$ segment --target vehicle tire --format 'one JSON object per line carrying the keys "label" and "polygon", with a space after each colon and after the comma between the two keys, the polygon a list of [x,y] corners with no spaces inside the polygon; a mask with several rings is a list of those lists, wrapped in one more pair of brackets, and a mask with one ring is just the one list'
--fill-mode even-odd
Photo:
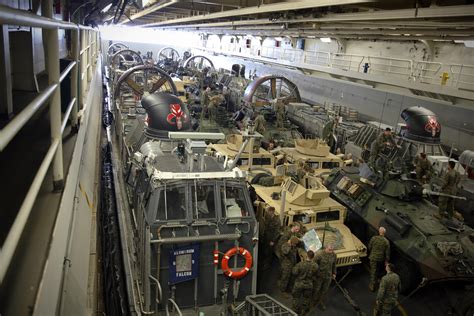
{"label": "vehicle tire", "polygon": [[418,270],[417,266],[413,263],[401,257],[399,257],[394,260],[395,268],[395,272],[400,276],[401,284],[401,293],[406,295],[412,291],[418,286],[420,282],[422,277]]}

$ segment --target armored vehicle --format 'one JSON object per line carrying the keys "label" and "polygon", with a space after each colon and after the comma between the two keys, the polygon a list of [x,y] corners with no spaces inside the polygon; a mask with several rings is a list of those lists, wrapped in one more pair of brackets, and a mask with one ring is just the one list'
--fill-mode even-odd
{"label": "armored vehicle", "polygon": [[[281,165],[276,168],[275,185],[266,185],[256,184],[257,181],[253,181],[252,185],[262,202],[258,203],[258,209],[257,213],[261,217],[265,215],[264,209],[271,206],[279,213],[283,225],[291,225],[294,221],[302,222],[307,230],[315,229],[320,242],[319,246],[333,244],[337,257],[336,266],[341,267],[361,263],[361,258],[367,256],[367,250],[363,243],[356,237],[344,223],[346,216],[346,207],[329,197],[330,193],[316,177],[306,175],[299,183],[287,174],[293,172],[295,165]],[[263,218],[259,218],[264,223]]]}
{"label": "armored vehicle", "polygon": [[[227,162],[228,161],[237,159],[236,165],[243,170],[249,171],[258,169],[269,170],[274,169],[275,163],[275,155],[260,147],[260,143],[258,139],[253,141],[253,143],[247,142],[246,144],[242,134],[231,134],[226,136],[226,142],[221,144],[220,143],[210,144],[208,148],[208,153],[213,156],[223,156]],[[243,150],[239,156],[239,151],[243,146]],[[253,134],[254,139],[259,137],[254,137],[259,134]],[[250,148],[254,148],[251,152]]]}
{"label": "armored vehicle", "polygon": [[[415,111],[405,111],[401,113],[409,124],[406,130],[402,132],[396,148],[389,148],[379,154],[374,167],[363,164],[359,167],[346,167],[334,170],[326,180],[325,185],[331,192],[332,196],[347,207],[350,212],[350,226],[362,241],[366,241],[375,233],[379,226],[384,226],[387,231],[386,236],[392,244],[392,260],[398,268],[404,292],[414,288],[425,277],[426,282],[459,281],[471,284],[474,282],[474,229],[454,219],[441,217],[437,206],[430,202],[431,197],[440,194],[424,187],[413,178],[406,167],[411,155],[422,148],[438,148],[440,128],[435,119],[416,115],[414,119],[407,114],[420,113]],[[473,290],[464,290],[464,283],[458,283],[459,291],[451,294],[455,294],[453,305],[464,315],[472,312],[474,308]]]}
{"label": "armored vehicle", "polygon": [[320,139],[295,139],[295,147],[285,147],[278,150],[279,153],[285,155],[286,161],[290,163],[295,163],[302,162],[309,165],[315,174],[320,175],[330,172],[334,168],[339,168],[344,166],[349,161],[345,161],[339,156],[331,153],[328,144]]}

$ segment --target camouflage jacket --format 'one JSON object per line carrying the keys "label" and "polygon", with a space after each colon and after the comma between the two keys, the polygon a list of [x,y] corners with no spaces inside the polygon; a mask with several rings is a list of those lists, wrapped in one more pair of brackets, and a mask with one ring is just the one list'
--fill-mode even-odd
{"label": "camouflage jacket", "polygon": [[371,238],[369,242],[368,249],[370,251],[369,258],[370,260],[377,261],[389,261],[390,257],[390,244],[387,238],[383,237],[385,236],[376,235]]}
{"label": "camouflage jacket", "polygon": [[264,117],[262,116],[264,115],[258,114],[254,121],[255,126],[255,130],[260,133],[262,134],[265,130],[265,124],[266,122]]}
{"label": "camouflage jacket", "polygon": [[296,247],[292,247],[288,242],[285,242],[281,247],[281,259],[280,263],[283,269],[284,268],[292,267],[296,264],[297,258],[297,249]]}
{"label": "camouflage jacket", "polygon": [[387,142],[393,145],[395,145],[396,144],[394,139],[393,136],[394,135],[386,135],[383,133],[378,136],[378,137],[375,144],[378,148],[383,148]]}
{"label": "camouflage jacket", "polygon": [[423,159],[419,158],[416,162],[416,169],[423,170],[427,172],[430,172],[432,168],[432,167],[430,163],[427,159]]}
{"label": "camouflage jacket", "polygon": [[453,169],[452,170],[448,170],[445,175],[443,181],[442,191],[443,193],[452,194],[456,194],[457,190],[457,186],[460,180],[460,176],[459,172]]}
{"label": "camouflage jacket", "polygon": [[205,91],[202,91],[201,96],[201,101],[200,99],[201,105],[202,107],[207,106],[207,105],[209,101],[209,92]]}
{"label": "camouflage jacket", "polygon": [[401,288],[401,284],[399,276],[395,273],[389,272],[383,277],[382,277],[377,295],[377,299],[378,301],[391,303],[396,302],[398,298],[398,294]]}
{"label": "camouflage jacket", "polygon": [[336,254],[334,253],[326,253],[324,249],[320,249],[320,250],[316,252],[314,260],[318,266],[319,267],[319,271],[318,275],[319,277],[330,278],[333,276],[331,275],[336,273]]}
{"label": "camouflage jacket", "polygon": [[316,277],[318,270],[318,265],[313,261],[309,261],[305,260],[300,262],[293,267],[292,272],[296,277],[294,285],[295,288],[304,289],[309,289],[313,288],[313,284],[312,280]]}
{"label": "camouflage jacket", "polygon": [[274,216],[266,216],[265,219],[265,229],[264,236],[265,240],[267,243],[272,242],[276,243],[277,242],[279,237],[280,237],[280,219],[276,215]]}

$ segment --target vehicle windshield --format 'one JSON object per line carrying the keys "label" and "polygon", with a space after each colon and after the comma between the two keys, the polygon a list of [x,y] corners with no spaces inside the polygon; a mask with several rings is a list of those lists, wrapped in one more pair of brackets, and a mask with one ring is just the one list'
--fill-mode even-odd
{"label": "vehicle windshield", "polygon": [[321,223],[319,222],[338,221],[340,218],[340,211],[338,210],[333,210],[335,211],[318,212],[316,215],[316,222]]}

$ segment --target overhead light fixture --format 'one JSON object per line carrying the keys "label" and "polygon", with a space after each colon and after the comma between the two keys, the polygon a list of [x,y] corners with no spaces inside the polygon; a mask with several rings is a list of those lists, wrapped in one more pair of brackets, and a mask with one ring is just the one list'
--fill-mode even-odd
{"label": "overhead light fixture", "polygon": [[109,11],[113,4],[114,3],[110,3],[101,10],[102,13],[105,13]]}
{"label": "overhead light fixture", "polygon": [[321,42],[328,43],[332,42],[331,38],[325,37],[324,38],[320,38]]}

